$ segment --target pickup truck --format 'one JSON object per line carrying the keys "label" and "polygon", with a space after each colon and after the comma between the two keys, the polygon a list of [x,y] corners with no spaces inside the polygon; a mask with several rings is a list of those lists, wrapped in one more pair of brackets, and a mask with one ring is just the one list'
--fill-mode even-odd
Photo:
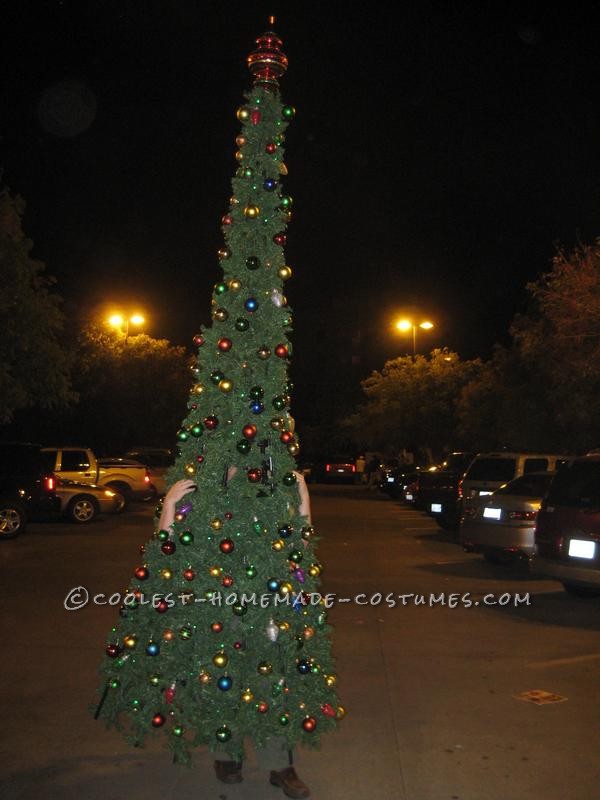
{"label": "pickup truck", "polygon": [[120,458],[97,459],[91,449],[82,447],[45,447],[41,450],[47,469],[60,478],[84,484],[92,484],[110,488],[120,493],[127,500],[147,500],[156,496],[156,490],[151,481],[151,477],[146,467],[137,461]]}

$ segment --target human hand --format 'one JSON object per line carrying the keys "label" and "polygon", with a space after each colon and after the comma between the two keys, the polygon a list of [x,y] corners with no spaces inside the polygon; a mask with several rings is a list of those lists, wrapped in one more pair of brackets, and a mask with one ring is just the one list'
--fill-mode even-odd
{"label": "human hand", "polygon": [[175,504],[181,500],[184,496],[197,488],[195,481],[191,479],[182,479],[173,484],[168,491],[163,502],[163,505]]}

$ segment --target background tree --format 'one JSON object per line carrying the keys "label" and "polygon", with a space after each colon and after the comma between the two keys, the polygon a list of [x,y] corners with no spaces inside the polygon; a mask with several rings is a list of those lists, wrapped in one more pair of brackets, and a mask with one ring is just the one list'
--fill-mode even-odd
{"label": "background tree", "polygon": [[16,411],[32,407],[47,409],[63,407],[74,399],[69,378],[70,359],[61,339],[64,323],[60,297],[50,289],[55,280],[45,273],[45,265],[29,256],[33,245],[23,232],[22,221],[25,204],[21,197],[11,195],[7,187],[0,189],[0,328],[2,332],[0,339],[0,425],[11,422]]}
{"label": "background tree", "polygon": [[364,450],[375,450],[395,454],[404,447],[411,449],[417,446],[437,458],[450,449],[461,446],[457,434],[457,407],[461,391],[480,372],[482,365],[479,360],[462,361],[457,353],[442,349],[434,349],[428,358],[421,355],[400,357],[386,362],[382,370],[375,372],[361,384],[367,400],[345,423],[353,433],[358,448]]}

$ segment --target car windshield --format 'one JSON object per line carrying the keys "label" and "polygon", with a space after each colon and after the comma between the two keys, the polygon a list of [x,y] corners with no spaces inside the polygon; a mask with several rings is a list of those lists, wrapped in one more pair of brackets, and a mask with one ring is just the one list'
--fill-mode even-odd
{"label": "car windshield", "polygon": [[510,482],[497,490],[494,494],[530,497],[542,497],[545,495],[553,477],[553,473],[544,473],[542,474],[530,474],[522,476]]}
{"label": "car windshield", "polygon": [[442,469],[452,472],[463,472],[468,466],[472,459],[472,455],[461,453],[453,453],[448,455],[443,463]]}
{"label": "car windshield", "polygon": [[515,473],[516,459],[514,458],[483,457],[475,460],[469,468],[465,476],[465,480],[477,480],[506,482],[512,479]]}
{"label": "car windshield", "polygon": [[558,473],[548,496],[548,505],[594,508],[600,508],[600,461],[580,461],[562,469]]}

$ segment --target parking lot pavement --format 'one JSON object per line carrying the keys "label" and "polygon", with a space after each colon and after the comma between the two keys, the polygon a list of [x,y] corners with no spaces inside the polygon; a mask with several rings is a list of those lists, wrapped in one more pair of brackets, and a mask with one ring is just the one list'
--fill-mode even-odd
{"label": "parking lot pavement", "polygon": [[[297,769],[319,800],[597,800],[598,774],[595,744],[600,721],[597,676],[600,665],[600,625],[597,602],[574,600],[551,581],[532,580],[525,568],[497,568],[462,550],[427,516],[360,487],[311,486],[315,521],[322,538],[319,555],[325,566],[322,590],[336,596],[331,611],[341,699],[349,711],[338,732],[324,739],[321,750],[300,752]],[[116,732],[93,720],[86,707],[96,699],[97,669],[117,609],[91,602],[79,611],[65,611],[64,600],[73,586],[108,595],[126,587],[141,544],[152,532],[152,506],[138,506],[117,517],[106,517],[84,528],[66,524],[35,524],[19,539],[1,543],[0,554],[5,601],[0,610],[4,634],[2,800],[89,800],[154,799],[275,800],[283,794],[269,785],[250,754],[243,784],[228,787],[215,781],[210,753],[198,751],[193,769],[173,766],[159,739],[143,749],[132,750]],[[522,694],[534,690],[545,690],[554,701],[539,705]],[[530,604],[499,603],[497,599],[529,595]]]}

